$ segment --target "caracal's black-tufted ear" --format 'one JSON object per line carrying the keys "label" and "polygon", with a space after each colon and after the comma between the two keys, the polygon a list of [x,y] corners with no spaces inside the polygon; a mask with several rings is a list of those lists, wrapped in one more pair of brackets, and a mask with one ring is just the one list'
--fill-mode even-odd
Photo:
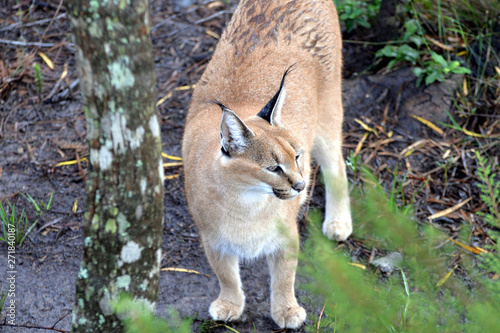
{"label": "caracal's black-tufted ear", "polygon": [[281,113],[282,109],[286,96],[286,91],[284,83],[285,83],[285,79],[287,75],[291,70],[294,65],[291,65],[285,72],[282,78],[279,90],[257,115],[267,121],[273,126],[282,127],[281,118]]}

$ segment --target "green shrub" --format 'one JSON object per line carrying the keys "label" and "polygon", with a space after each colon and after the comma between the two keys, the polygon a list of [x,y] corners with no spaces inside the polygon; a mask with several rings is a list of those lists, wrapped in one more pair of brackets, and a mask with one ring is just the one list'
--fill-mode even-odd
{"label": "green shrub", "polygon": [[[361,190],[355,193],[352,208],[354,213],[356,239],[360,238],[363,247],[401,253],[404,259],[398,270],[381,277],[377,270],[365,262],[366,270],[353,266],[347,253],[335,249],[335,245],[321,234],[319,211],[309,212],[310,236],[304,246],[300,272],[311,280],[303,287],[323,297],[324,315],[320,326],[328,332],[333,325],[338,332],[433,332],[437,331],[452,332],[483,332],[500,327],[500,317],[497,312],[500,307],[499,283],[480,273],[482,269],[492,274],[500,274],[500,262],[497,252],[479,256],[482,264],[478,267],[475,260],[469,260],[473,255],[467,252],[460,264],[450,267],[447,260],[457,251],[461,251],[454,243],[446,242],[448,237],[428,223],[418,223],[407,213],[410,209],[396,209],[373,176],[365,170],[363,178],[365,182]],[[391,198],[398,186],[393,186]],[[316,323],[309,330],[316,331]]]}
{"label": "green shrub", "polygon": [[379,10],[380,6],[381,0],[368,1],[352,0],[333,0],[337,9],[340,21],[344,22],[347,32],[351,32],[355,28],[358,26],[368,28],[371,26],[370,21],[375,17]]}

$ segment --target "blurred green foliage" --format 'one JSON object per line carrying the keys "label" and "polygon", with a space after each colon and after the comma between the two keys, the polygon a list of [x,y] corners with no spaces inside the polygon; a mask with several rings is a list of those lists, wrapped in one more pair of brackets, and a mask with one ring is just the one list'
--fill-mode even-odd
{"label": "blurred green foliage", "polygon": [[[318,330],[331,332],[331,327],[340,332],[436,332],[488,332],[500,327],[498,312],[500,308],[500,287],[498,281],[491,278],[492,274],[500,274],[499,248],[491,249],[489,254],[474,255],[447,241],[448,236],[428,223],[419,223],[411,217],[411,209],[395,205],[391,198],[398,187],[393,185],[391,194],[387,195],[376,179],[367,169],[362,169],[364,184],[354,195],[352,206],[356,239],[362,239],[363,247],[382,249],[402,253],[404,260],[399,269],[384,278],[370,264],[364,270],[352,265],[350,257],[344,251],[335,249],[335,245],[321,234],[321,215],[319,211],[309,212],[310,237],[306,241],[301,259],[300,273],[310,279],[304,288],[321,297],[325,311]],[[458,254],[466,258],[459,265],[449,266],[450,258]],[[308,329],[316,332],[318,318],[310,318],[316,323]]]}
{"label": "blurred green foliage", "polygon": [[167,318],[160,318],[155,316],[153,312],[140,301],[134,300],[128,295],[122,294],[114,304],[114,309],[116,312],[124,322],[127,333],[191,333],[191,320],[181,318],[176,310],[172,309],[167,311]]}

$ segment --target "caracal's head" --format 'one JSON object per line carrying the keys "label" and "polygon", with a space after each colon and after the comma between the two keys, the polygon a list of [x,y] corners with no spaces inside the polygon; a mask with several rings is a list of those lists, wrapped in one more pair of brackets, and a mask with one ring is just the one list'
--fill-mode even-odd
{"label": "caracal's head", "polygon": [[217,101],[222,110],[222,119],[220,127],[221,161],[224,172],[229,173],[241,189],[250,195],[269,194],[283,200],[293,199],[306,188],[306,183],[302,173],[304,166],[303,151],[298,143],[282,124],[280,115],[286,96],[284,83],[288,70],[284,75],[278,92],[258,114],[243,121],[233,111]]}

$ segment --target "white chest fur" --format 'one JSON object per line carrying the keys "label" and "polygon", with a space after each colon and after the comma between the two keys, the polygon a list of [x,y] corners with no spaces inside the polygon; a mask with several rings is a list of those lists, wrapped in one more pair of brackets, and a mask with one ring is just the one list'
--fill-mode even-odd
{"label": "white chest fur", "polygon": [[286,240],[283,225],[284,219],[280,217],[282,210],[281,206],[283,202],[271,196],[272,190],[266,183],[261,186],[252,187],[240,194],[235,201],[236,205],[226,206],[220,206],[218,222],[213,224],[209,241],[212,247],[223,254],[230,255],[236,255],[242,259],[252,259],[274,253],[281,248]]}

